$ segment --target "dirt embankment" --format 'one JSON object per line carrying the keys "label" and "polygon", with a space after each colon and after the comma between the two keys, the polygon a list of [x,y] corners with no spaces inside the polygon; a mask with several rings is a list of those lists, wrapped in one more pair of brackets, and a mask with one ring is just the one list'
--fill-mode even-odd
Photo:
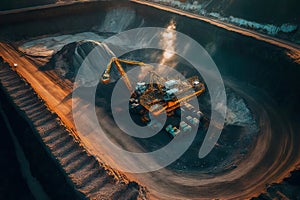
{"label": "dirt embankment", "polygon": [[286,178],[280,183],[276,183],[268,186],[267,190],[258,197],[251,199],[254,200],[263,200],[282,199],[300,199],[300,164],[295,171],[291,172],[290,177]]}
{"label": "dirt embankment", "polygon": [[19,125],[13,127],[18,139],[23,147],[28,158],[33,175],[37,177],[44,188],[51,198],[56,199],[84,199],[88,198],[95,199],[147,199],[145,189],[136,183],[130,181],[124,177],[116,177],[114,173],[107,167],[98,162],[94,157],[88,154],[85,150],[66,129],[57,117],[57,115],[48,110],[43,101],[36,95],[31,87],[23,80],[19,77],[17,73],[10,68],[7,63],[1,62],[0,67],[0,80],[3,92],[1,96],[1,101],[6,102],[5,111],[8,113],[11,123]]}

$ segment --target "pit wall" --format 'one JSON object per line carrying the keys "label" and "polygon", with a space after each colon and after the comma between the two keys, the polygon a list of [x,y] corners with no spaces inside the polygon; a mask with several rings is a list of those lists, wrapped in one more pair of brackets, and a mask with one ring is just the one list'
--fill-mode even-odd
{"label": "pit wall", "polygon": [[85,150],[76,140],[73,136],[64,126],[55,113],[53,113],[46,107],[44,103],[27,83],[14,71],[11,68],[6,62],[0,62],[0,85],[1,87],[0,96],[5,112],[9,119],[10,123],[14,125],[13,130],[18,140],[21,145],[30,164],[31,173],[40,182],[44,189],[51,199],[110,199],[115,200],[124,199],[147,199],[145,189],[135,182],[132,182],[125,178],[115,177],[107,167],[97,161],[96,158],[88,154]]}

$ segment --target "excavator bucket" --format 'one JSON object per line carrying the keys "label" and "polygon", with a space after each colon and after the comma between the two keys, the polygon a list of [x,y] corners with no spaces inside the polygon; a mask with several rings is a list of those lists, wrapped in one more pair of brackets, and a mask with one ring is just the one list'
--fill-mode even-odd
{"label": "excavator bucket", "polygon": [[105,73],[104,73],[102,77],[101,78],[101,82],[105,84],[108,84],[110,81],[110,75]]}

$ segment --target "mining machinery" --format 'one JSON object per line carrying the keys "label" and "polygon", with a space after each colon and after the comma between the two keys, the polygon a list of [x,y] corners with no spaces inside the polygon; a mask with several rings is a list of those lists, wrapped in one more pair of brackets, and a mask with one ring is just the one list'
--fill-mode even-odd
{"label": "mining machinery", "polygon": [[[112,58],[107,66],[107,67],[101,78],[101,82],[105,84],[110,83],[110,73],[113,66],[115,66],[122,77],[126,85],[132,96],[130,103],[132,109],[137,109],[144,110],[151,112],[155,116],[159,115],[166,111],[169,117],[173,115],[175,110],[180,107],[180,104],[190,101],[193,97],[198,96],[205,91],[205,87],[203,83],[199,81],[199,77],[194,76],[185,80],[175,79],[171,79],[167,80],[159,75],[154,71],[149,71],[150,79],[149,85],[144,82],[138,82],[134,89],[132,85],[123,67],[122,68],[122,63],[129,65],[137,65],[143,67],[148,66],[152,66],[142,62],[122,59],[116,58]],[[143,115],[144,111],[138,111]],[[145,116],[141,117],[145,119]],[[148,121],[144,119],[143,121]],[[191,93],[190,91],[194,91]]]}

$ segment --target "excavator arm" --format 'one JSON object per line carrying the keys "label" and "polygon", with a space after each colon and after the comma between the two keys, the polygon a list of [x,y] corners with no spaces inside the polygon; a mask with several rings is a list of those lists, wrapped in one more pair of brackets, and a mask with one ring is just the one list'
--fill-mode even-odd
{"label": "excavator arm", "polygon": [[107,66],[107,67],[103,75],[102,74],[101,82],[106,84],[110,82],[110,74],[111,68],[113,64],[114,63],[118,71],[122,77],[129,91],[132,93],[134,92],[130,81],[127,75],[127,74],[123,68],[121,64],[122,63],[133,65],[146,66],[153,66],[143,63],[144,62],[126,60],[124,59],[120,59],[115,57],[113,58],[112,58]]}
{"label": "excavator arm", "polygon": [[122,76],[125,83],[129,91],[132,93],[134,92],[130,81],[125,71],[121,65],[119,61],[120,60],[115,60],[115,63],[118,70],[121,76]]}

